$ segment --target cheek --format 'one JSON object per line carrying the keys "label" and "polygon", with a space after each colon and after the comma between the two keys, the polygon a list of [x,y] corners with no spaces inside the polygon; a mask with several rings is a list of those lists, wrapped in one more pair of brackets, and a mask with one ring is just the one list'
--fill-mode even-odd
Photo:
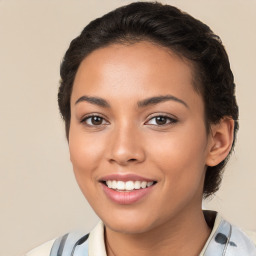
{"label": "cheek", "polygon": [[72,163],[75,177],[80,188],[86,198],[91,196],[87,193],[93,193],[96,184],[95,177],[96,173],[95,170],[97,170],[102,158],[103,158],[105,145],[104,140],[96,132],[89,135],[84,132],[80,127],[71,125],[70,129],[69,138],[69,143],[70,159]]}
{"label": "cheek", "polygon": [[73,126],[71,125],[70,129],[69,138],[69,144],[70,158],[75,170],[75,171],[81,169],[81,170],[90,169],[94,166],[93,165],[97,164],[98,160],[102,157],[104,148],[104,143],[99,135],[100,134],[93,133],[89,135],[85,133],[87,132],[82,131],[81,127]]}
{"label": "cheek", "polygon": [[149,147],[151,149],[150,153],[150,158],[162,173],[166,180],[165,182],[170,186],[182,189],[191,186],[197,186],[204,174],[206,153],[207,138],[205,128],[204,130],[204,125],[200,126],[192,124],[189,126],[179,127],[179,129],[173,129],[173,131],[169,133],[163,134],[157,138],[157,143],[151,139]]}
{"label": "cheek", "polygon": [[104,145],[97,135],[96,139],[96,133],[88,135],[81,128],[76,125],[71,124],[70,128],[69,137],[69,143],[70,159],[72,163],[73,167],[74,174],[77,182],[82,192],[91,205],[93,205],[93,202],[98,200],[98,196],[95,190],[97,185],[95,179],[95,171],[98,167],[100,160],[104,154],[103,153]]}

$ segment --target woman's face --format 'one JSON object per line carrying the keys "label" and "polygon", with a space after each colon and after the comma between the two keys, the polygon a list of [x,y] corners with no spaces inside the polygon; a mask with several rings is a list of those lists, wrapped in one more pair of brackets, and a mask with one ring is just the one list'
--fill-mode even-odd
{"label": "woman's face", "polygon": [[125,45],[115,44],[96,50],[84,59],[79,68],[75,78],[71,99],[71,118],[69,138],[70,157],[73,165],[75,175],[81,190],[97,214],[110,229],[117,231],[131,233],[141,233],[178,219],[187,217],[194,212],[200,210],[201,204],[206,163],[209,150],[209,139],[207,135],[204,120],[204,106],[202,98],[194,89],[191,66],[183,60],[165,49],[147,42],[141,42],[129,46]]}

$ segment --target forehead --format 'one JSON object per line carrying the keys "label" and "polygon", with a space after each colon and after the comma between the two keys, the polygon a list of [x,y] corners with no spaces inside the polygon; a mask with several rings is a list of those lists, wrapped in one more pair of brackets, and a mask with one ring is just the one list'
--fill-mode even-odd
{"label": "forehead", "polygon": [[95,50],[84,59],[80,65],[75,78],[71,100],[73,103],[75,99],[83,94],[96,94],[102,96],[114,97],[115,96],[128,99],[150,96],[153,94],[174,94],[174,96],[190,97],[195,94],[193,83],[193,67],[189,62],[173,53],[169,49],[144,41],[128,45],[117,44],[113,44],[109,46]]}

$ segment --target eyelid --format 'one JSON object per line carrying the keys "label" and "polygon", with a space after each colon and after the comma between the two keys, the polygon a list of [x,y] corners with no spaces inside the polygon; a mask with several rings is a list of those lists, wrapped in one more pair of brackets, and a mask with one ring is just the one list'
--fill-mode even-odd
{"label": "eyelid", "polygon": [[[170,125],[174,123],[178,122],[178,119],[172,115],[164,113],[156,113],[152,116],[150,116],[146,122],[147,123],[151,120],[158,117],[164,117],[170,120],[170,122],[162,125],[152,125],[154,126],[160,126],[158,127]],[[85,121],[93,117],[99,117],[106,121],[108,123],[106,120],[106,118],[102,115],[98,113],[93,113],[82,117],[80,123],[85,123],[86,126],[93,127],[100,127],[107,124],[92,125],[86,124],[86,122]],[[151,125],[153,124],[149,124]]]}
{"label": "eyelid", "polygon": [[80,123],[84,123],[86,126],[93,127],[99,127],[105,125],[105,124],[96,125],[92,125],[86,124],[86,120],[90,119],[91,118],[97,116],[95,117],[99,117],[106,121],[106,118],[100,114],[96,113],[94,113],[86,115],[81,118]]}
{"label": "eyelid", "polygon": [[[146,123],[153,119],[157,117],[164,117],[170,120],[171,122],[161,125],[152,125],[154,126],[160,126],[158,127],[170,125],[174,123],[178,122],[178,118],[168,114],[162,113],[158,113],[153,116],[149,117],[147,122]],[[151,125],[153,124],[149,124]]]}

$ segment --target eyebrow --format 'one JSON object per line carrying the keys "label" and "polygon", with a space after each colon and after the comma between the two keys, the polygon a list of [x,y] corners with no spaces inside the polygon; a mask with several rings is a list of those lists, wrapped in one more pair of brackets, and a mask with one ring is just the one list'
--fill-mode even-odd
{"label": "eyebrow", "polygon": [[[148,98],[145,99],[137,102],[137,106],[140,108],[141,108],[158,104],[159,103],[171,100],[182,104],[187,108],[189,108],[186,102],[172,95],[165,95],[161,96],[156,96]],[[80,102],[88,102],[95,105],[106,108],[110,108],[111,107],[109,103],[104,99],[99,97],[94,97],[83,95],[85,96],[80,97],[75,103],[75,105],[79,103]]]}

